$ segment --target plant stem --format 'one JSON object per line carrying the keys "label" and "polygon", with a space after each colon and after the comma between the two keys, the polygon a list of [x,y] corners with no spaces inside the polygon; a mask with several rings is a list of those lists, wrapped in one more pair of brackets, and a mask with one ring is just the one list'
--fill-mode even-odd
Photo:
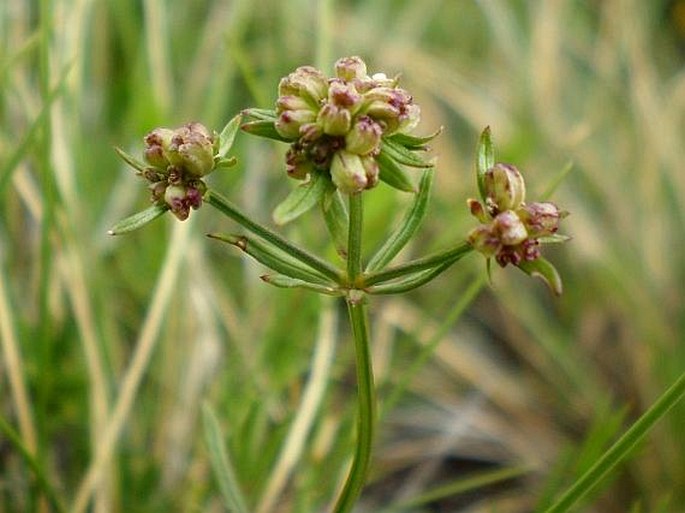
{"label": "plant stem", "polygon": [[295,246],[278,234],[270,229],[252,220],[228,200],[213,190],[207,190],[204,196],[204,200],[233,220],[247,229],[265,240],[270,242],[295,258],[308,265],[339,284],[341,284],[342,280],[340,273],[336,268],[318,257],[306,251]]}
{"label": "plant stem", "polygon": [[639,419],[604,453],[602,457],[565,492],[558,501],[545,511],[545,513],[562,513],[567,511],[579,500],[584,496],[611,470],[615,467],[644,436],[667,411],[677,403],[685,393],[685,373],[683,373]]}
{"label": "plant stem", "polygon": [[361,256],[362,225],[363,223],[363,202],[361,193],[356,193],[349,196],[349,219],[348,242],[348,258],[347,262],[348,282],[351,285],[356,283],[361,274],[362,269]]}
{"label": "plant stem", "polygon": [[366,304],[361,292],[352,290],[347,297],[347,305],[355,344],[358,403],[357,436],[356,447],[353,462],[342,491],[333,510],[334,513],[346,513],[350,511],[360,495],[366,479],[370,461],[376,421],[376,399],[370,350]]}

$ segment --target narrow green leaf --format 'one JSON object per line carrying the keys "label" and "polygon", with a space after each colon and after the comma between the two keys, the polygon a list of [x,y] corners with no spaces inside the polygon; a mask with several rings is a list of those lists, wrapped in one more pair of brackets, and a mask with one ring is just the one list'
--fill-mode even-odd
{"label": "narrow green leaf", "polygon": [[381,247],[371,259],[368,264],[366,272],[372,272],[383,268],[395,257],[414,235],[425,217],[432,187],[434,175],[434,168],[425,170],[419,185],[419,189],[411,208],[407,212],[397,228],[385,241]]}
{"label": "narrow green leaf", "polygon": [[339,288],[313,283],[279,274],[268,274],[260,276],[260,277],[264,282],[280,288],[300,288],[331,296],[342,296],[343,292]]}
{"label": "narrow green leaf", "polygon": [[537,277],[543,280],[555,295],[561,295],[563,291],[563,287],[561,278],[555,267],[547,260],[541,257],[533,261],[523,261],[517,266],[523,271],[531,276]]}
{"label": "narrow green leaf", "polygon": [[570,236],[559,234],[552,234],[547,236],[541,237],[537,240],[542,244],[552,244],[563,243],[572,240]]}
{"label": "narrow green leaf", "polygon": [[311,174],[309,181],[293,189],[283,202],[278,205],[273,213],[273,218],[277,225],[283,225],[295,219],[308,211],[321,201],[326,191],[328,184],[327,178],[320,173]]}
{"label": "narrow green leaf", "polygon": [[155,204],[144,210],[122,220],[115,224],[108,232],[111,235],[119,235],[131,232],[143,226],[164,214],[170,208],[166,205],[159,205]]}
{"label": "narrow green leaf", "polygon": [[237,161],[236,157],[220,158],[219,159],[217,155],[215,158],[215,166],[217,169],[228,168],[233,167],[237,162]]}
{"label": "narrow green leaf", "polygon": [[413,275],[421,271],[430,270],[434,269],[444,264],[452,265],[473,250],[472,246],[466,242],[461,242],[450,249],[421,258],[407,262],[403,264],[364,275],[363,284],[366,287]]}
{"label": "narrow green leaf", "polygon": [[380,179],[392,187],[405,192],[415,192],[416,189],[410,177],[406,171],[382,150],[376,157],[379,167],[379,175]]}
{"label": "narrow green leaf", "polygon": [[685,373],[682,373],[678,378],[622,436],[560,497],[558,501],[544,512],[547,513],[566,513],[581,499],[585,496],[612,470],[623,460],[654,426],[657,421],[661,418],[676,404],[680,401],[685,393]]}
{"label": "narrow green leaf", "polygon": [[205,441],[207,445],[214,476],[218,484],[228,510],[232,513],[249,513],[247,503],[239,485],[234,467],[223,442],[223,438],[219,424],[215,414],[209,405],[205,403],[202,408],[203,422]]}
{"label": "narrow green leaf", "polygon": [[411,150],[392,140],[392,139],[387,138],[382,140],[381,151],[386,153],[391,158],[400,164],[416,168],[426,168],[433,167],[435,163],[433,159],[425,160]]}
{"label": "narrow green leaf", "polygon": [[417,136],[401,133],[395,133],[386,138],[393,141],[406,148],[413,150],[425,149],[425,145],[442,133],[444,127],[441,127],[433,133],[427,136]]}
{"label": "narrow green leaf", "polygon": [[257,120],[242,124],[240,128],[245,132],[254,135],[283,142],[293,142],[282,137],[275,128],[274,121],[272,120]]}
{"label": "narrow green leaf", "polygon": [[327,188],[326,192],[322,200],[321,204],[324,220],[337,252],[343,259],[347,259],[348,225],[348,214],[345,203],[341,196],[340,192],[333,186]]}
{"label": "narrow green leaf", "polygon": [[211,233],[208,237],[230,244],[244,252],[262,264],[279,273],[290,277],[310,282],[326,285],[332,285],[329,280],[306,264],[275,246],[269,242],[256,238],[251,238],[244,236]]}
{"label": "narrow green leaf", "polygon": [[450,261],[425,270],[418,271],[404,276],[398,279],[382,283],[365,289],[366,292],[372,295],[385,295],[403,293],[419,287],[431,281],[440,274],[448,269],[454,262]]}
{"label": "narrow green leaf", "polygon": [[495,165],[495,160],[494,147],[492,143],[490,126],[488,126],[483,131],[479,139],[476,155],[476,170],[478,190],[482,201],[485,201],[485,197],[484,176],[487,170]]}
{"label": "narrow green leaf", "polygon": [[277,115],[275,111],[271,109],[249,108],[242,111],[243,116],[250,118],[254,120],[266,120],[273,121],[277,119]]}
{"label": "narrow green leaf", "polygon": [[231,119],[222,130],[219,136],[219,145],[218,156],[220,160],[226,159],[233,144],[242,119],[242,115],[238,114]]}
{"label": "narrow green leaf", "polygon": [[114,147],[115,152],[130,166],[142,173],[151,166],[145,164],[144,162],[132,156],[127,153],[122,149],[118,147]]}

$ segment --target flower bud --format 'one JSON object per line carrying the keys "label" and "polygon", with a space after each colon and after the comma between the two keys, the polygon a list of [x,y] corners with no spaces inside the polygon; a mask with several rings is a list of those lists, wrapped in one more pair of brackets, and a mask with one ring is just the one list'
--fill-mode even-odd
{"label": "flower bud", "polygon": [[377,185],[379,180],[380,170],[379,164],[374,157],[370,156],[361,156],[362,165],[365,171],[367,183],[366,184],[365,189],[369,189]]}
{"label": "flower bud", "polygon": [[308,102],[314,107],[318,106],[322,99],[327,96],[328,86],[328,80],[322,72],[311,66],[303,66],[298,68],[280,81],[279,86],[279,97],[289,95],[300,96]]}
{"label": "flower bud", "polygon": [[201,177],[211,172],[214,168],[214,143],[212,134],[205,127],[199,123],[188,123],[174,131],[168,149],[167,155],[168,159],[171,164],[182,168],[191,175],[197,177]]}
{"label": "flower bud", "polygon": [[190,205],[186,198],[188,190],[184,185],[169,185],[166,189],[164,196],[164,200],[170,208],[173,214],[180,220],[184,220],[188,218],[190,209]]}
{"label": "flower bud", "polygon": [[354,56],[341,58],[334,64],[336,76],[345,81],[351,81],[355,79],[363,79],[367,77],[367,70],[366,65],[360,57]]}
{"label": "flower bud", "polygon": [[480,225],[470,231],[467,238],[468,243],[476,250],[488,258],[492,257],[500,250],[502,245],[492,225]]}
{"label": "flower bud", "polygon": [[165,171],[169,163],[166,155],[173,136],[173,130],[165,128],[156,128],[145,136],[144,140],[145,144],[144,157],[149,164]]}
{"label": "flower bud", "polygon": [[467,205],[472,215],[482,223],[490,223],[491,219],[485,208],[482,203],[474,199],[467,199]]}
{"label": "flower bud", "polygon": [[291,145],[286,155],[286,171],[289,176],[296,179],[303,180],[307,179],[309,175],[313,172],[315,168],[314,164],[307,154],[302,145],[296,142]]}
{"label": "flower bud", "polygon": [[300,135],[300,130],[303,126],[311,123],[316,120],[316,114],[311,110],[301,109],[303,110],[287,110],[282,112],[274,124],[275,128],[280,135],[287,139],[297,139]]}
{"label": "flower bud", "polygon": [[342,150],[335,153],[332,159],[330,170],[332,181],[342,193],[351,194],[360,192],[366,188],[368,183],[367,172],[359,155]]}
{"label": "flower bud", "polygon": [[378,148],[381,140],[382,133],[382,129],[380,125],[374,121],[368,116],[360,116],[355,122],[351,129],[345,136],[345,149],[349,152],[361,155],[366,155],[372,152]]}
{"label": "flower bud", "polygon": [[535,202],[523,206],[518,212],[531,237],[537,238],[551,235],[557,232],[560,220],[567,214],[559,210],[557,206],[550,202]]}
{"label": "flower bud", "polygon": [[397,132],[410,133],[417,126],[420,121],[420,107],[413,103],[404,105],[404,109],[400,109],[399,124],[396,130]]}
{"label": "flower bud", "polygon": [[294,95],[286,95],[278,98],[276,102],[276,109],[278,113],[285,111],[311,110],[311,107],[304,98]]}
{"label": "flower bud", "polygon": [[525,183],[521,174],[515,166],[499,163],[494,166],[485,172],[484,177],[484,182],[485,194],[488,201],[494,208],[494,214],[508,210],[518,209],[525,200]]}
{"label": "flower bud", "polygon": [[346,134],[349,130],[351,125],[351,114],[349,110],[337,106],[331,103],[328,103],[323,106],[319,112],[317,120],[325,134],[341,136]]}
{"label": "flower bud", "polygon": [[514,211],[508,210],[497,215],[494,220],[493,225],[503,245],[508,246],[514,246],[524,241],[528,236],[527,231],[522,221]]}

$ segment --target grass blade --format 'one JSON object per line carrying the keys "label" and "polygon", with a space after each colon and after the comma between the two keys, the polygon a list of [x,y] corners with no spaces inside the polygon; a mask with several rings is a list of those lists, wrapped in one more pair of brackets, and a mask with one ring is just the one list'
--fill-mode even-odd
{"label": "grass blade", "polygon": [[226,506],[231,513],[249,513],[246,501],[240,488],[237,479],[235,470],[224,445],[222,433],[217,419],[211,407],[205,403],[202,408],[205,441],[207,445],[214,474],[214,475],[224,499]]}

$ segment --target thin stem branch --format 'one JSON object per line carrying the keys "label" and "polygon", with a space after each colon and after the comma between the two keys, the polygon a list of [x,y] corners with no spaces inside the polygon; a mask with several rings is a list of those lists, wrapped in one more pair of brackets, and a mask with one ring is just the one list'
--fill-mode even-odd
{"label": "thin stem branch", "polygon": [[360,292],[352,290],[347,298],[347,305],[355,344],[358,403],[357,434],[356,447],[353,462],[342,491],[333,509],[333,513],[346,513],[350,511],[360,495],[365,483],[370,461],[376,421],[376,398],[370,349],[368,329],[368,316],[366,308],[366,302]]}
{"label": "thin stem branch", "polygon": [[348,242],[348,258],[347,263],[348,281],[350,285],[356,283],[362,272],[361,251],[362,230],[363,220],[363,201],[361,193],[349,194],[349,219]]}
{"label": "thin stem branch", "polygon": [[306,251],[295,246],[278,234],[270,229],[252,220],[228,200],[213,190],[208,190],[204,196],[205,201],[236,222],[263,239],[272,243],[295,258],[308,265],[339,284],[341,284],[342,280],[340,272],[334,267],[320,258]]}

